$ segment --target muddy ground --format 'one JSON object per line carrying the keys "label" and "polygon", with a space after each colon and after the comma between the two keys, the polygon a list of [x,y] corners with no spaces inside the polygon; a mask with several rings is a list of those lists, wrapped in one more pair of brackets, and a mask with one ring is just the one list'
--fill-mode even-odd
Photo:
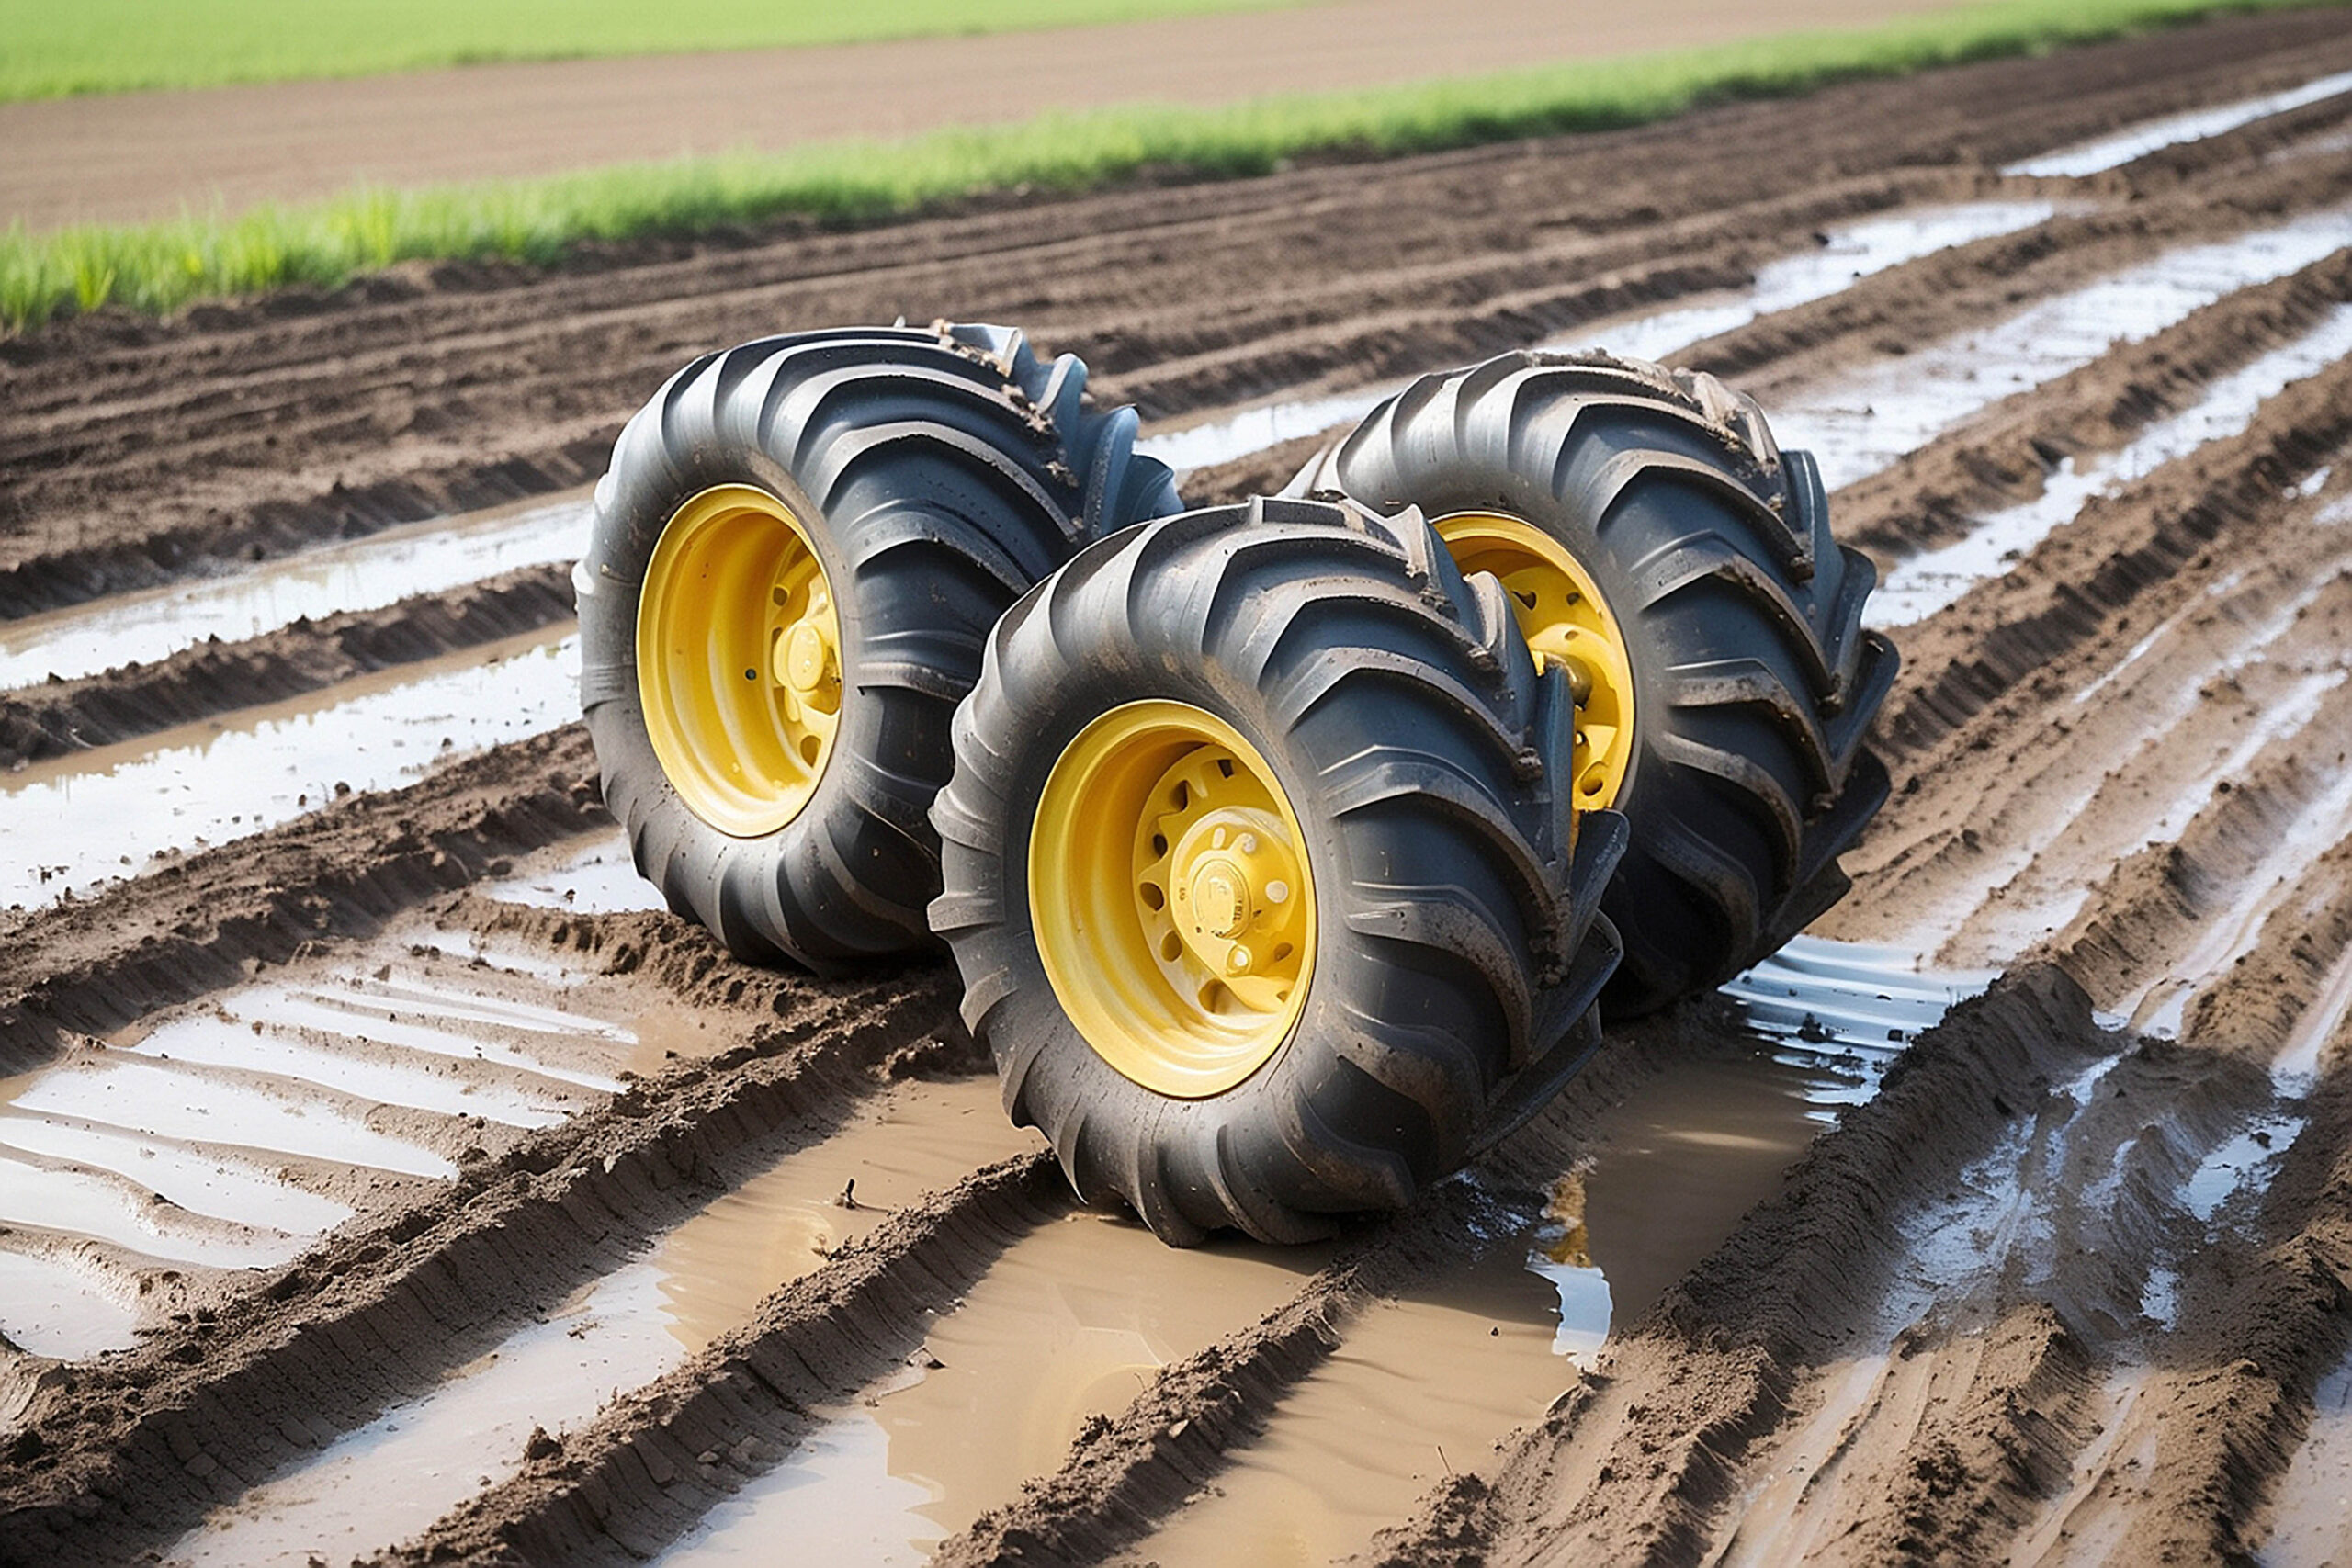
{"label": "muddy ground", "polygon": [[[102,313],[0,345],[0,729],[13,908],[0,919],[0,1562],[1308,1562],[2333,1560],[2352,1534],[2352,95],[2215,118],[2039,174],[2045,154],[2352,71],[2352,13],[2255,18],[1592,137],[955,213],[876,232],[766,232],[594,255],[553,275],[445,266],[152,321]],[[693,352],[775,326],[944,314],[1017,321],[1204,459],[1184,486],[1199,501],[1280,484],[1359,393],[1467,355],[1561,340],[1657,343],[1748,388],[1831,475],[1839,532],[1876,556],[1905,671],[1877,732],[1895,793],[1849,863],[1855,891],[1804,939],[1724,991],[1629,1025],[1547,1112],[1461,1179],[1322,1247],[1163,1249],[1128,1219],[1077,1208],[1034,1134],[1006,1125],[933,961],[825,979],[746,969],[653,904],[597,801],[584,734],[535,694],[563,668],[565,527],[621,419]],[[109,804],[150,787],[176,817]]]}

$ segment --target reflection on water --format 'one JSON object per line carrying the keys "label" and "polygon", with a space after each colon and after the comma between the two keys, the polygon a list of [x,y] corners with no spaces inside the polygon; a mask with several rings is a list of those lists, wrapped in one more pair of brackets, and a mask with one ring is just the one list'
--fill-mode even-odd
{"label": "reflection on water", "polygon": [[1193,1249],[1171,1249],[1126,1217],[1084,1211],[1023,1237],[933,1329],[910,1371],[865,1404],[841,1412],[782,1465],[718,1510],[662,1560],[671,1565],[772,1562],[777,1542],[826,1541],[854,1556],[807,1561],[911,1562],[988,1507],[1012,1500],[1024,1477],[1058,1470],[1085,1421],[1125,1408],[1160,1371],[1278,1308],[1328,1257],[1328,1247],[1274,1247],[1229,1237]]}
{"label": "reflection on water", "polygon": [[178,1541],[167,1555],[169,1564],[302,1565],[313,1560],[344,1561],[415,1534],[484,1483],[513,1473],[534,1426],[558,1433],[589,1421],[606,1399],[655,1379],[721,1334],[748,1321],[773,1290],[820,1267],[843,1240],[868,1233],[891,1212],[987,1163],[1039,1146],[1035,1134],[1010,1126],[998,1105],[992,1077],[901,1085],[822,1143],[782,1158],[663,1235],[646,1255],[602,1278],[431,1389],[336,1439],[304,1464],[251,1490]]}
{"label": "reflection on water", "polygon": [[1867,1101],[1899,1051],[1992,976],[1923,973],[1914,956],[1894,950],[1801,938],[1726,987],[1747,1027],[1697,1041],[1597,1121],[1583,1151],[1518,1227],[1477,1263],[1350,1323],[1338,1353],[1284,1398],[1262,1438],[1239,1453],[1205,1491],[1122,1562],[1238,1568],[1326,1562],[1357,1550],[1446,1471],[1478,1462],[1510,1429],[1540,1415],[1605,1344],[1725,1240],[1750,1209],[1780,1191],[1786,1169],[1846,1108]]}
{"label": "reflection on water", "polygon": [[317,810],[350,793],[407,784],[455,757],[557,728],[578,715],[576,637],[537,633],[435,660],[397,667],[297,698],[33,764],[0,779],[0,831],[26,852],[0,862],[0,903],[38,908],[139,872],[157,854],[228,842]]}
{"label": "reflection on water", "polygon": [[103,599],[0,625],[0,689],[28,685],[49,678],[79,679],[130,661],[151,662],[212,637],[231,643],[284,627],[296,620],[388,606],[408,596],[444,592],[523,567],[565,562],[579,555],[586,540],[588,499],[585,491],[569,497],[438,519],[259,563],[226,575]]}

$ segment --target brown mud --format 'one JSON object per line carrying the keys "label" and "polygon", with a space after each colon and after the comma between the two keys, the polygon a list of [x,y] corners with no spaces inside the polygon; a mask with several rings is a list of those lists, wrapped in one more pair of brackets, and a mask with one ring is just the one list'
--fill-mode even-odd
{"label": "brown mud", "polygon": [[[1778,1102],[1807,1006],[1757,979],[1630,1024],[1544,1114],[1460,1179],[1242,1289],[1187,1291],[1182,1254],[1126,1269],[1119,1219],[1076,1213],[1049,1161],[944,1155],[916,1191],[773,1224],[806,1257],[716,1290],[673,1352],[594,1413],[548,1403],[446,1515],[336,1545],[403,1562],[633,1562],[693,1546],[802,1482],[811,1455],[866,1417],[883,1445],[823,1484],[895,1483],[944,1563],[1190,1561],[1210,1542],[1300,1541],[1379,1562],[2240,1559],[2321,1528],[2311,1503],[2352,1474],[2330,1430],[2352,1341],[2352,1101],[2342,1062],[2352,1035],[2352,371],[2331,363],[2104,489],[1900,634],[1906,667],[1878,734],[1897,793],[1853,852],[1854,892],[1813,933],[2006,976],[1921,1033],[1887,978],[1875,1052],[1826,1045],[1822,1097]],[[1219,184],[1012,201],[866,232],[773,231],[615,250],[553,271],[441,267],[149,322],[104,312],[0,345],[0,609],[53,612],[592,478],[617,422],[677,362],[761,326],[953,313],[1012,318],[1165,421],[1327,394],[1736,291],[1755,271],[1849,222],[1983,198],[2053,202],[2048,220],[1907,259],[1693,347],[1772,406],[1820,407],[2110,277],[2293,228],[2305,250],[2049,370],[1990,363],[1947,423],[1836,498],[1842,526],[1893,569],[2065,483],[2352,305],[2346,250],[2324,232],[2351,198],[2335,98],[2073,181],[2001,175],[2003,164],[2178,109],[2226,103],[2352,66],[2352,22],[2329,10],[2222,22],[2071,53],[1700,112],[1667,127]],[[0,1158],[23,1176],[0,1243],[0,1562],[109,1562],[180,1550],[325,1463],[367,1486],[373,1432],[678,1236],[754,1223],[763,1174],[847,1156],[905,1077],[989,1092],[936,960],[829,979],[745,968],[629,881],[581,728],[566,724],[0,922]],[[530,566],[0,696],[10,757],[70,775],[82,750],[294,694],[336,695],[566,616],[561,573]],[[172,1072],[237,1105],[310,1106],[426,1156],[407,1170],[232,1143],[162,1114],[98,1115],[85,1091],[107,1071]],[[1168,1309],[1071,1359],[1091,1377],[994,1425],[1076,1251]],[[1196,500],[1273,488],[1305,462],[1313,436],[1191,475]],[[61,1302],[92,1334],[49,1338]],[[988,1450],[961,1470],[923,1448]]]}

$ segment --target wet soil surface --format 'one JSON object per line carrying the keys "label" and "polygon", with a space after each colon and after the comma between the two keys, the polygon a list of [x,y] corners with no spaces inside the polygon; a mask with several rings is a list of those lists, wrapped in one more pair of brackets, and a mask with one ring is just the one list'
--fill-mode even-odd
{"label": "wet soil surface", "polygon": [[[962,213],[868,233],[772,233],[608,255],[548,276],[448,268],[150,322],[100,314],[0,346],[0,829],[12,848],[0,934],[0,1562],[1318,1562],[2237,1560],[2319,1563],[2343,1553],[2352,1466],[2352,96],[2299,87],[2352,69],[2352,17],[2286,14],[1693,117],[1657,130]],[[1835,476],[1840,532],[1878,558],[1906,666],[1876,737],[1896,793],[1849,862],[1855,891],[1810,933],[1724,990],[1629,1024],[1544,1114],[1461,1177],[1319,1248],[1164,1250],[1125,1217],[1078,1208],[1035,1135],[1005,1123],[936,960],[825,979],[741,966],[634,877],[567,705],[565,570],[579,501],[621,418],[677,361],[759,327],[947,312],[1016,319],[1144,407],[1199,501],[1278,487],[1374,389],[1474,353],[1555,342],[1622,342],[1729,374]]]}

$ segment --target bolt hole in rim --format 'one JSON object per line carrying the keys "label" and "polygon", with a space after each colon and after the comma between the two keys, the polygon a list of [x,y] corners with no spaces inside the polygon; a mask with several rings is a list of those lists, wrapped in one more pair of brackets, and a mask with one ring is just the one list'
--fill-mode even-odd
{"label": "bolt hole in rim", "polygon": [[649,562],[639,597],[636,643],[639,688],[648,736],[665,775],[692,813],[718,830],[741,839],[764,837],[789,824],[806,807],[823,773],[839,728],[842,696],[839,618],[829,580],[805,525],[781,499],[754,486],[729,484],[707,489],[685,502],[669,520]]}
{"label": "bolt hole in rim", "polygon": [[1464,511],[1438,519],[1433,525],[1464,574],[1488,571],[1498,579],[1510,599],[1521,633],[1540,664],[1559,663],[1566,669],[1577,698],[1577,718],[1572,770],[1577,810],[1602,809],[1615,804],[1630,769],[1634,750],[1634,683],[1624,639],[1604,597],[1589,573],[1562,544],[1532,524],[1499,513]]}
{"label": "bolt hole in rim", "polygon": [[1039,953],[1057,999],[1090,1046],[1113,1068],[1146,1089],[1174,1098],[1203,1099],[1237,1088],[1280,1051],[1302,1015],[1312,981],[1317,919],[1311,873],[1298,820],[1263,757],[1232,725],[1191,704],[1158,699],[1127,704],[1095,717],[1062,750],[1041,792],[1028,854],[1030,913]]}

